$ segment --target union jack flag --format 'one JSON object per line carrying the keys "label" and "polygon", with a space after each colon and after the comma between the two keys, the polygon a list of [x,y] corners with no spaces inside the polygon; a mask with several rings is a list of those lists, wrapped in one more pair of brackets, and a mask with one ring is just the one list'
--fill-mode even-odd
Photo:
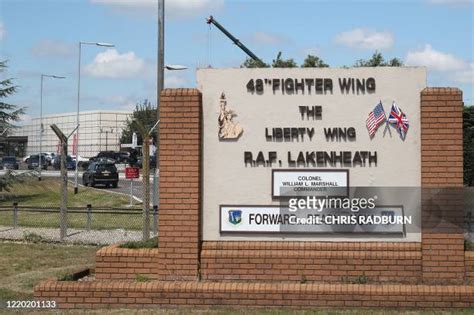
{"label": "union jack flag", "polygon": [[407,131],[408,131],[409,125],[408,119],[406,117],[405,113],[401,112],[403,111],[394,103],[392,105],[391,111],[388,120],[389,124],[390,124],[396,128],[402,140],[405,140]]}
{"label": "union jack flag", "polygon": [[386,121],[386,116],[381,102],[379,102],[379,104],[375,107],[373,111],[370,112],[368,117],[366,121],[367,129],[368,129],[370,138],[372,138],[380,125],[384,122]]}

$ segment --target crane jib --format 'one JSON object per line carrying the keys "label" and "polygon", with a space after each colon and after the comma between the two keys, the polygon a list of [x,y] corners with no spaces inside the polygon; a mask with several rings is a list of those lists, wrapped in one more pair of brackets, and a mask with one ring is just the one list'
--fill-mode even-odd
{"label": "crane jib", "polygon": [[226,29],[211,16],[206,20],[207,24],[212,24],[215,26],[222,32],[240,48],[251,58],[256,61],[259,62],[263,63],[260,58],[259,58],[249,49],[235,37]]}

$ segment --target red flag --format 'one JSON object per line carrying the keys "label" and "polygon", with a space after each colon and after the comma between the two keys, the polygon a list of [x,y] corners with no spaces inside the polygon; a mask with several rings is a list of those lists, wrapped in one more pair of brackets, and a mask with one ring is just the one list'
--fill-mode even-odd
{"label": "red flag", "polygon": [[72,148],[72,155],[78,155],[76,154],[77,152],[77,133],[75,133],[73,137]]}

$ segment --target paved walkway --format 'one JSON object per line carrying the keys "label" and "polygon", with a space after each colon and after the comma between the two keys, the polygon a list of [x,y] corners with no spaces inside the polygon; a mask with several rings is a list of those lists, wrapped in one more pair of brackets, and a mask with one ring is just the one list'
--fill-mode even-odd
{"label": "paved walkway", "polygon": [[[64,243],[75,244],[106,245],[129,241],[138,241],[142,239],[142,231],[133,231],[120,229],[112,230],[92,230],[88,231],[81,229],[68,229],[67,236],[64,240]],[[59,229],[51,228],[17,227],[16,229],[8,226],[0,226],[0,239],[7,240],[24,240],[28,238],[32,239],[38,236],[45,241],[60,242],[60,234]]]}

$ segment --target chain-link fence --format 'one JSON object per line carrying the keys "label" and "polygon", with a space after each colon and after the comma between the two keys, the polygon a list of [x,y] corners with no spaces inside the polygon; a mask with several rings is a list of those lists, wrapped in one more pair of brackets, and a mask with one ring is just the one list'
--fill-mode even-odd
{"label": "chain-link fence", "polygon": [[[142,208],[142,194],[140,181],[135,181],[134,191],[130,192],[129,187],[129,181],[120,180],[117,188],[99,187],[95,188],[80,186],[78,193],[74,194],[72,182],[68,184],[67,205],[63,222],[63,237],[61,237],[61,209],[60,178],[47,177],[40,181],[36,178],[28,178],[11,186],[10,192],[0,192],[0,239],[23,240],[62,241],[68,243],[97,244],[110,244],[128,241],[137,241],[143,239],[144,221],[144,214]],[[149,225],[150,237],[156,236],[158,232],[158,208],[150,206],[149,217]]]}
{"label": "chain-link fence", "polygon": [[[466,240],[472,243],[474,243],[474,187],[466,187],[464,190],[464,206],[465,212],[464,210],[465,217],[464,215],[465,236]],[[470,245],[468,246],[473,246],[474,249],[474,245]]]}

